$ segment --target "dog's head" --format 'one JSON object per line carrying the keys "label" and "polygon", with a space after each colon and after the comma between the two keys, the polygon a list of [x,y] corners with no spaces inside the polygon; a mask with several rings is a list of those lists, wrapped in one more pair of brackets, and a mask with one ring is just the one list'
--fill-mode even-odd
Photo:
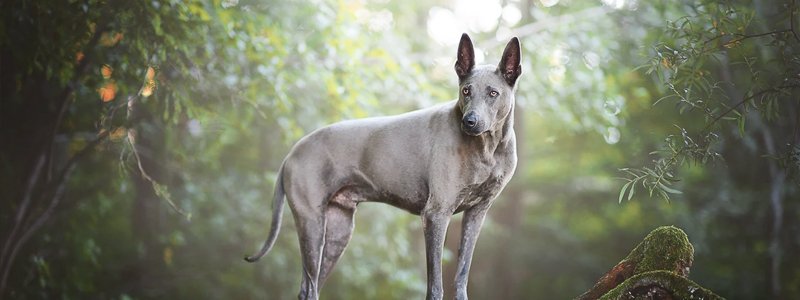
{"label": "dog's head", "polygon": [[462,131],[469,135],[476,136],[489,131],[494,131],[501,128],[511,113],[515,100],[514,95],[517,79],[521,75],[520,56],[520,47],[519,40],[515,37],[510,40],[506,46],[498,66],[485,65],[475,66],[475,61],[473,44],[468,35],[464,32],[459,44],[455,69],[459,79],[459,93],[458,106],[461,112],[462,121],[461,126]]}

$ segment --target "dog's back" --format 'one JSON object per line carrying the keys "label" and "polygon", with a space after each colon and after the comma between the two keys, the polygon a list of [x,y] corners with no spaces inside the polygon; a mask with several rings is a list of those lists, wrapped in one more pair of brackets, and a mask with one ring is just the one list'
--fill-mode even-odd
{"label": "dog's back", "polygon": [[[310,184],[323,184],[326,196],[347,191],[354,201],[379,201],[391,204],[418,215],[427,197],[427,178],[432,156],[429,152],[453,150],[462,138],[456,117],[448,118],[446,114],[453,114],[455,100],[431,107],[398,115],[343,121],[316,130],[300,140],[287,155],[285,167],[285,179],[287,190],[291,190],[295,183]],[[321,202],[332,199],[315,199]]]}

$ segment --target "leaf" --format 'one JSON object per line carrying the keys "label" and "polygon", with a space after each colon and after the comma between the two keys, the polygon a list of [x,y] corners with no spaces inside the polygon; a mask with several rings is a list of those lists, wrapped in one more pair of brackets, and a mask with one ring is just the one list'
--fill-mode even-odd
{"label": "leaf", "polygon": [[630,201],[632,198],[635,192],[635,183],[631,185],[629,193],[627,199],[627,201]]}
{"label": "leaf", "polygon": [[740,136],[743,137],[745,136],[745,120],[746,118],[742,116],[738,118],[738,128]]}
{"label": "leaf", "polygon": [[148,66],[145,73],[145,80],[143,85],[140,91],[140,93],[143,97],[147,97],[151,96],[153,92],[157,87],[157,83],[155,79],[156,71],[152,66]]}
{"label": "leaf", "polygon": [[679,190],[673,189],[668,187],[662,183],[658,183],[658,187],[662,190],[669,193],[674,194],[681,194],[683,193]]}
{"label": "leaf", "polygon": [[630,181],[624,185],[623,186],[619,194],[618,201],[618,203],[621,203],[624,196],[626,192],[626,191],[633,181]]}
{"label": "leaf", "polygon": [[162,24],[160,15],[154,15],[152,19],[151,20],[151,24],[154,31],[157,36],[162,36],[163,34]]}
{"label": "leaf", "polygon": [[116,83],[112,80],[108,81],[102,88],[97,89],[97,91],[100,97],[103,102],[108,102],[112,101],[115,97],[118,89]]}
{"label": "leaf", "polygon": [[670,198],[669,195],[662,190],[658,190],[659,196],[660,196],[669,203],[670,202]]}
{"label": "leaf", "polygon": [[188,213],[182,209],[178,207],[174,201],[173,201],[170,193],[167,186],[159,183],[151,179],[147,179],[151,182],[154,191],[155,191],[157,197],[163,200],[165,200],[172,209],[179,214],[185,217],[187,221],[191,221],[191,213]]}
{"label": "leaf", "polygon": [[104,64],[101,68],[101,74],[104,79],[109,79],[111,76],[113,72],[113,69],[108,64]]}

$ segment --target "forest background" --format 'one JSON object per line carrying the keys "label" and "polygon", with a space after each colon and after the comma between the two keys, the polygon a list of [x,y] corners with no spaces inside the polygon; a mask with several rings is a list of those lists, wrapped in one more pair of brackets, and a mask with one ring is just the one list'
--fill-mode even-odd
{"label": "forest background", "polygon": [[[580,295],[651,230],[663,224],[684,228],[696,249],[691,279],[730,299],[792,299],[800,297],[800,184],[800,125],[800,38],[797,1],[708,1],[574,0],[294,1],[214,0],[172,1],[73,0],[67,1],[2,1],[0,9],[0,299],[290,299],[299,289],[301,267],[296,236],[288,209],[275,249],[256,265],[242,261],[264,241],[270,222],[271,195],[278,167],[293,143],[311,130],[339,120],[400,113],[456,98],[455,49],[462,31],[473,36],[479,63],[496,63],[507,39],[520,36],[523,52],[516,115],[519,164],[514,178],[492,208],[476,249],[469,285],[472,299],[566,299]],[[383,204],[360,204],[354,238],[321,294],[324,299],[419,299],[425,294],[424,250],[419,218]],[[454,276],[460,216],[456,216],[445,244],[445,283]]]}

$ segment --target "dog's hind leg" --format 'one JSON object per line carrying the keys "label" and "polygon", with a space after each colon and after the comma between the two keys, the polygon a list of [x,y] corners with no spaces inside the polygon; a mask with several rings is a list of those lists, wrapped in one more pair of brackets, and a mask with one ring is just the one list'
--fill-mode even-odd
{"label": "dog's hind leg", "polygon": [[300,248],[302,255],[303,271],[301,284],[298,299],[302,300],[311,299],[318,299],[318,294],[319,288],[318,283],[318,279],[324,240],[324,215],[311,213],[298,213],[295,218],[297,226]]}
{"label": "dog's hind leg", "polygon": [[293,215],[296,227],[302,259],[302,279],[297,299],[319,299],[319,289],[318,280],[325,235],[325,214],[329,193],[326,182],[318,176],[309,176],[305,174],[315,174],[312,164],[306,165],[298,163],[298,158],[291,155],[284,162],[284,185],[287,199]]}
{"label": "dog's hind leg", "polygon": [[[314,299],[318,299],[318,279],[323,249],[325,230],[325,198],[324,191],[317,189],[304,189],[292,184],[291,179],[287,192],[291,209],[295,220],[301,253],[302,261],[302,279],[298,296],[299,300]],[[315,186],[303,181],[304,186]]]}
{"label": "dog's hind leg", "polygon": [[352,235],[354,228],[354,214],[356,210],[355,203],[351,202],[346,204],[341,204],[333,200],[328,206],[325,215],[326,219],[324,247],[318,284],[322,287],[331,273],[336,263],[345,249]]}

